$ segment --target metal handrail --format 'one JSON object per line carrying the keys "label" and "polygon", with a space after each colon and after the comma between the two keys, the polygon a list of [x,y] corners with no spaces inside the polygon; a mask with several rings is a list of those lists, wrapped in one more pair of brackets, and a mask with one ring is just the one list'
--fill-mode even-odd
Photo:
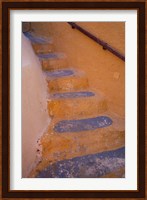
{"label": "metal handrail", "polygon": [[80,26],[73,22],[67,22],[70,26],[71,24],[71,27],[76,29],[79,30],[79,31],[87,36],[97,43],[102,46],[104,50],[108,50],[109,51],[122,60],[125,61],[125,56],[123,55],[118,51],[114,48],[109,45],[109,44],[98,38],[86,30],[84,29]]}

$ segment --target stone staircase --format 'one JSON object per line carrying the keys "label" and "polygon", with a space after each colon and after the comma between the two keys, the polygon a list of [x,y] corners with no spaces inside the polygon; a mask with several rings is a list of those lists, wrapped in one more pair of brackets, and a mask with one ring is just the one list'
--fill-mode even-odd
{"label": "stone staircase", "polygon": [[66,54],[54,52],[53,40],[41,36],[37,36],[32,32],[28,32],[24,34],[29,38],[36,53],[41,63],[43,72],[45,74],[48,86],[49,93],[48,104],[48,110],[49,114],[52,119],[47,131],[46,131],[38,143],[42,147],[36,151],[41,151],[41,158],[36,168],[31,173],[30,177],[49,178],[86,178],[111,177],[119,178],[125,176],[125,142],[124,119],[120,118],[117,114],[110,112],[107,105],[107,101],[103,94],[95,92],[94,89],[90,89],[87,76],[82,72],[75,70],[74,67],[69,67],[66,58]]}

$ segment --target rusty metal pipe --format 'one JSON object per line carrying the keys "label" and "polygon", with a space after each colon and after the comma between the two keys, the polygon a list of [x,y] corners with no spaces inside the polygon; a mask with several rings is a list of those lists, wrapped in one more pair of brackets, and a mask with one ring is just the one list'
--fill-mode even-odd
{"label": "rusty metal pipe", "polygon": [[123,55],[118,51],[114,48],[109,45],[109,44],[98,38],[86,30],[81,27],[75,23],[71,22],[67,22],[74,30],[74,28],[78,30],[79,30],[79,31],[87,36],[97,43],[102,46],[104,50],[108,50],[109,51],[122,60],[125,61],[125,56]]}

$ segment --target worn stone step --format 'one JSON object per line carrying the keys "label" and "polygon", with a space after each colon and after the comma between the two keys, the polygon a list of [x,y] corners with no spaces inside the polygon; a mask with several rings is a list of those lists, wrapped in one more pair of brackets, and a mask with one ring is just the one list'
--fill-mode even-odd
{"label": "worn stone step", "polygon": [[[42,137],[40,141],[42,148],[42,159],[38,166],[35,168],[31,175],[31,178],[35,176],[37,172],[42,170],[50,164],[66,159],[71,159],[75,157],[84,156],[90,154],[100,153],[106,151],[111,151],[125,146],[125,122],[124,118],[121,118],[117,115],[113,113],[107,112],[106,112],[102,114],[108,117],[112,120],[112,124],[109,126],[102,128],[98,128],[93,130],[89,130],[76,132],[68,132],[62,133],[62,134],[55,131],[54,128],[56,125],[60,120],[58,119],[54,119],[50,125],[48,130],[46,132]],[[102,115],[97,115],[99,116],[94,116],[97,117]]]}
{"label": "worn stone step", "polygon": [[52,43],[52,39],[50,38],[39,36],[37,35],[33,32],[25,32],[24,34],[31,42],[36,43],[43,44],[48,43]]}
{"label": "worn stone step", "polygon": [[35,52],[35,53],[39,54],[37,53],[48,53],[53,51],[54,50],[53,46],[53,42],[52,39],[39,36],[38,36],[33,33],[30,32],[26,32],[24,33],[26,37],[28,37],[32,44],[33,48]]}
{"label": "worn stone step", "polygon": [[111,118],[110,118],[106,116],[97,116],[99,117],[91,118],[82,119],[74,120],[63,120],[57,123],[54,128],[54,131],[58,133],[72,132],[76,132],[85,131],[94,130],[98,128],[102,128],[112,125],[112,121]]}
{"label": "worn stone step", "polygon": [[48,53],[53,52],[54,48],[52,43],[39,44],[37,43],[32,43],[33,48],[36,54],[43,53]]}
{"label": "worn stone step", "polygon": [[40,54],[42,53],[38,54],[37,54],[40,60],[42,65],[42,69],[44,70],[51,71],[58,69],[62,69],[67,67],[67,64],[66,55],[62,53],[50,53],[42,54],[44,53]]}
{"label": "worn stone step", "polygon": [[117,170],[124,169],[125,165],[125,148],[123,147],[118,149],[110,151],[106,151],[104,152],[77,157],[70,159],[59,161],[53,164],[51,164],[40,172],[37,176],[37,178],[99,178],[108,175],[109,173],[113,173],[117,172],[116,176],[114,177],[121,178],[122,178],[120,172],[119,174]]}
{"label": "worn stone step", "polygon": [[70,77],[75,74],[75,71],[72,69],[61,69],[63,70],[58,69],[60,70],[50,71],[45,72],[45,75],[51,79],[62,78],[63,77],[70,76]]}
{"label": "worn stone step", "polygon": [[94,92],[88,91],[79,91],[81,92],[57,93],[53,94],[48,101],[48,107],[49,115],[53,117],[67,119],[72,119],[94,115],[95,114],[96,115],[100,113],[105,112],[107,109],[107,104],[106,100],[103,95],[99,94],[95,94]]}
{"label": "worn stone step", "polygon": [[95,96],[95,93],[94,93],[90,91],[81,91],[79,92],[73,92],[59,93],[52,94],[52,97],[55,98],[63,98],[64,99],[69,98],[73,98],[88,97]]}
{"label": "worn stone step", "polygon": [[84,73],[75,71],[76,70],[70,69],[64,69],[62,70],[58,70],[50,72],[45,72],[46,78],[47,76],[48,87],[50,92],[68,92],[80,90],[86,90],[89,86],[88,80]]}

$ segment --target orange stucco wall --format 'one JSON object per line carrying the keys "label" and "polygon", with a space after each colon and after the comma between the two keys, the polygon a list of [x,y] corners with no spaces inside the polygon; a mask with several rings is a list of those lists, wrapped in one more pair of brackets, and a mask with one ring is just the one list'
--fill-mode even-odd
{"label": "orange stucco wall", "polygon": [[[66,53],[69,66],[86,72],[89,80],[90,88],[96,91],[100,91],[106,96],[110,110],[117,113],[123,117],[124,117],[125,113],[125,62],[124,62],[109,52],[102,49],[102,47],[94,42],[86,36],[81,33],[77,30],[73,29],[65,22],[39,23],[31,23],[32,28],[36,33],[53,38],[55,50],[58,52],[62,52]],[[107,22],[78,22],[77,24],[94,34],[96,36],[108,43],[116,49],[123,54],[125,54],[125,23]]]}

